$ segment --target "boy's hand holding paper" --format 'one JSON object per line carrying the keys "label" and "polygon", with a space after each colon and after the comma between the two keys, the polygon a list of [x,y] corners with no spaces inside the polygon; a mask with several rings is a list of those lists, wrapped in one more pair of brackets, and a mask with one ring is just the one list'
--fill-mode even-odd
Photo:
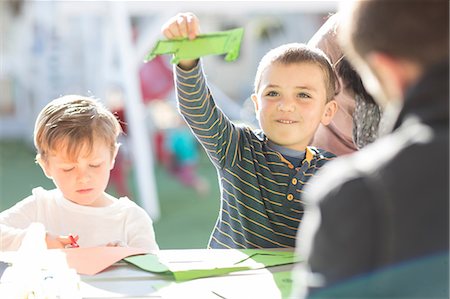
{"label": "boy's hand holding paper", "polygon": [[240,47],[243,34],[243,28],[236,28],[236,29],[225,31],[199,35],[194,39],[185,38],[170,40],[159,40],[148,55],[145,61],[150,61],[158,55],[167,54],[172,54],[174,55],[170,63],[177,64],[181,60],[192,60],[209,55],[217,55],[226,54],[225,59],[227,61],[233,61],[237,59],[239,55]]}
{"label": "boy's hand holding paper", "polygon": [[173,59],[170,61],[174,64],[178,64],[182,67],[192,66],[194,61],[202,56],[211,55],[217,55],[226,54],[225,61],[234,61],[239,55],[240,46],[243,34],[243,28],[238,28],[231,30],[206,34],[200,34],[200,23],[198,18],[193,13],[187,12],[185,13],[180,13],[169,19],[162,27],[162,32],[166,40],[159,40],[146,59],[148,61],[159,55],[166,54],[174,54]]}

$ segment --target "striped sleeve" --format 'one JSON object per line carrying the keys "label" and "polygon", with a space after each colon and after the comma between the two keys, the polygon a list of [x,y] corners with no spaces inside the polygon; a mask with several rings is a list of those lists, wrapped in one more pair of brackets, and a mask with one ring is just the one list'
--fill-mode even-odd
{"label": "striped sleeve", "polygon": [[176,66],[176,80],[178,104],[179,110],[190,127],[206,151],[212,161],[216,167],[221,168],[225,166],[234,164],[238,153],[238,149],[239,131],[235,129],[234,125],[215,104],[206,82],[200,62],[195,67],[187,72]]}

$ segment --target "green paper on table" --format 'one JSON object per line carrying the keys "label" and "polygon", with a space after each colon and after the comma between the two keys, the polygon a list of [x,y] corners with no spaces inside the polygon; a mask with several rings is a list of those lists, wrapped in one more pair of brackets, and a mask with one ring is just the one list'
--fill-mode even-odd
{"label": "green paper on table", "polygon": [[[282,251],[265,250],[257,249],[241,249],[240,251],[249,256],[245,259],[251,259],[256,262],[261,264],[265,267],[269,267],[282,265],[296,263],[302,260],[294,252]],[[238,262],[239,263],[243,263],[245,260]]]}
{"label": "green paper on table", "polygon": [[143,270],[150,272],[162,274],[166,273],[170,273],[170,271],[168,267],[160,262],[157,256],[158,255],[150,254],[147,254],[143,255],[137,255],[124,258],[124,260],[134,265]]}
{"label": "green paper on table", "polygon": [[240,271],[250,270],[253,268],[249,267],[238,267],[234,266],[234,267],[223,268],[201,269],[184,270],[178,271],[174,271],[173,274],[176,281],[184,281],[207,277],[218,276]]}
{"label": "green paper on table", "polygon": [[290,271],[285,271],[281,272],[273,273],[273,278],[277,286],[281,293],[281,298],[288,298],[291,294],[293,285],[293,281],[292,274]]}
{"label": "green paper on table", "polygon": [[190,60],[197,59],[203,56],[212,55],[217,55],[226,54],[225,59],[227,61],[233,61],[238,58],[243,34],[243,28],[237,28],[231,30],[199,35],[194,40],[189,40],[188,38],[169,40],[159,40],[146,58],[147,62],[159,55],[168,54],[174,54],[171,63],[176,64],[181,60]]}
{"label": "green paper on table", "polygon": [[[298,262],[301,259],[292,252],[272,250],[250,249],[238,250],[233,252],[227,251],[211,251],[211,256],[199,261],[195,259],[191,262],[192,257],[187,256],[184,261],[183,259],[172,262],[163,262],[156,255],[150,254],[128,257],[124,259],[126,261],[144,270],[155,273],[164,274],[172,274],[176,281],[183,281],[206,277],[222,275],[234,272],[290,264]],[[221,262],[214,263],[212,257]]]}

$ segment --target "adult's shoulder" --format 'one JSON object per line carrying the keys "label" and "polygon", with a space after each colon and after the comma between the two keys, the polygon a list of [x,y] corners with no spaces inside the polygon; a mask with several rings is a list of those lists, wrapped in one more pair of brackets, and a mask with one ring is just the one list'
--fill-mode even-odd
{"label": "adult's shoulder", "polygon": [[[336,198],[340,196],[348,200],[356,200],[362,196],[367,197],[367,192],[370,187],[368,181],[377,173],[389,159],[384,155],[380,154],[388,148],[391,141],[389,137],[383,140],[381,139],[374,143],[367,146],[363,149],[348,155],[338,157],[325,164],[316,174],[311,180],[309,185],[306,190],[307,191],[306,200],[311,201],[324,200],[328,197]],[[326,156],[331,153],[325,151],[321,154]]]}
{"label": "adult's shoulder", "polygon": [[359,151],[348,155],[339,157],[331,161],[321,168],[312,180],[308,190],[307,198],[314,200],[317,198],[323,198],[332,194],[334,199],[337,195],[347,196],[351,195],[352,199],[357,200],[357,192],[366,192],[362,197],[367,197],[367,188],[369,188],[372,194],[377,191],[373,183],[380,184],[389,189],[396,187],[391,184],[412,176],[407,171],[413,171],[416,163],[426,156],[421,152],[428,151],[437,148],[431,142],[433,134],[430,128],[422,124],[416,119],[411,119],[403,124],[398,129],[368,145]]}

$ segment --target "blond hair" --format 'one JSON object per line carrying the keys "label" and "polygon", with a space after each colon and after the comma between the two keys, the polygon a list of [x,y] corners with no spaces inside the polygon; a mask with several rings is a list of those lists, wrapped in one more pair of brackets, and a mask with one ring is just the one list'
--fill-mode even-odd
{"label": "blond hair", "polygon": [[37,158],[45,160],[47,159],[49,152],[59,150],[63,144],[67,157],[74,159],[79,155],[82,148],[87,149],[89,154],[92,150],[94,145],[94,140],[100,139],[110,146],[113,155],[118,145],[117,138],[122,131],[118,119],[101,103],[97,100],[92,98],[76,95],[68,95],[56,99],[47,104],[41,111],[38,116],[35,124],[34,135],[34,144],[37,150]]}

